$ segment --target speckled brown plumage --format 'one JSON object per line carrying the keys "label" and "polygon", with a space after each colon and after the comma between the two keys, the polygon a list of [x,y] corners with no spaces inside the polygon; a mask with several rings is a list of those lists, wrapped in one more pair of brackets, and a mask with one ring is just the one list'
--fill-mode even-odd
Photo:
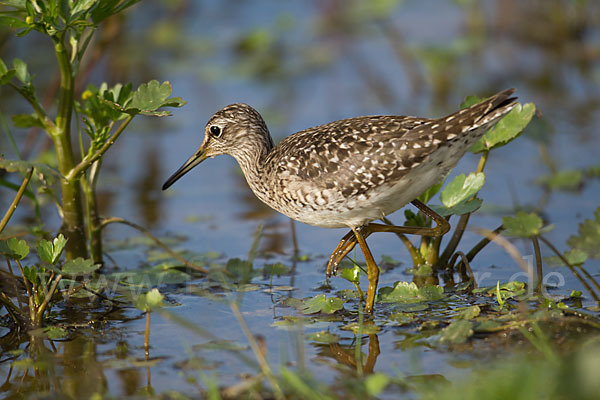
{"label": "speckled brown plumage", "polygon": [[205,158],[228,153],[238,161],[249,185],[258,198],[276,210],[296,220],[318,226],[355,228],[391,213],[414,199],[430,186],[440,181],[472,145],[479,138],[515,105],[514,99],[509,96],[515,91],[510,88],[475,105],[439,119],[430,119],[402,116],[368,116],[345,119],[307,129],[293,134],[274,146],[268,128],[258,112],[246,104],[232,104],[215,113],[206,125],[205,139],[199,151],[165,183],[164,189]]}

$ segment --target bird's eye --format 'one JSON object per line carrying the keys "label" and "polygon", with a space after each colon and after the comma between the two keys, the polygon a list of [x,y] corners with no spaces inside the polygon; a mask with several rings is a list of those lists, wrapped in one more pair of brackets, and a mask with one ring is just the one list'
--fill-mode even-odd
{"label": "bird's eye", "polygon": [[221,136],[222,132],[221,128],[218,126],[214,125],[210,127],[210,132],[213,137],[218,138]]}

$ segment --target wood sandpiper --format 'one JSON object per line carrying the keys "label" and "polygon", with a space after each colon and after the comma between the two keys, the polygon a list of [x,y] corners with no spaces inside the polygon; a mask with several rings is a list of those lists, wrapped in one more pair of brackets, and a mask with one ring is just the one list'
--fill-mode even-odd
{"label": "wood sandpiper", "polygon": [[[364,255],[368,270],[368,288],[365,311],[372,312],[379,276],[379,269],[365,240],[372,232],[389,232],[415,234],[423,236],[441,236],[450,230],[449,222],[415,198],[440,181],[479,138],[514,107],[516,98],[510,97],[515,89],[508,89],[476,104],[439,119],[430,119],[405,116],[365,116],[345,119],[314,127],[292,134],[275,146],[267,126],[259,113],[247,104],[232,104],[216,112],[206,124],[204,140],[200,147],[163,185],[163,191],[205,159],[227,153],[237,160],[250,187],[256,196],[267,205],[293,219],[312,225],[331,228],[346,227],[352,229],[342,239],[329,259],[327,274],[331,275],[341,261],[358,243]],[[371,223],[405,206],[409,201],[437,224],[433,227],[410,227]]]}

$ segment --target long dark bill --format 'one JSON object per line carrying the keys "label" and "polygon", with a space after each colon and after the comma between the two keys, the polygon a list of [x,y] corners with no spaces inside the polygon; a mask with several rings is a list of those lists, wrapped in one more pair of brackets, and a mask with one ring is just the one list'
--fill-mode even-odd
{"label": "long dark bill", "polygon": [[203,149],[201,148],[180,167],[175,173],[171,175],[163,185],[161,190],[165,190],[175,183],[179,179],[188,172],[207,158],[209,157],[205,153]]}

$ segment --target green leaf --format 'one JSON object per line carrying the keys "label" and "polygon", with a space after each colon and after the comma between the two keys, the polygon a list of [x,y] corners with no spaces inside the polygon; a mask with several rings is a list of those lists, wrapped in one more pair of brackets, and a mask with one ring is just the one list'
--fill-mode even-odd
{"label": "green leaf", "polygon": [[8,27],[12,29],[16,29],[25,28],[29,27],[29,23],[28,25],[25,20],[18,18],[2,15],[4,16],[0,16],[0,26],[4,26]]}
{"label": "green leaf", "polygon": [[460,311],[457,317],[457,319],[463,319],[468,320],[473,319],[479,316],[481,312],[481,308],[477,305],[475,305],[466,308]]}
{"label": "green leaf", "polygon": [[384,373],[378,372],[379,373],[374,373],[368,376],[365,380],[365,386],[368,396],[371,398],[378,396],[385,388],[390,382],[390,378]]}
{"label": "green leaf", "polygon": [[517,237],[526,238],[540,235],[543,224],[542,220],[536,213],[527,213],[523,211],[518,211],[515,217],[507,216],[502,218],[502,222],[508,235]]}
{"label": "green leaf", "polygon": [[44,332],[50,340],[51,339],[55,340],[57,339],[61,339],[67,336],[68,336],[69,332],[67,329],[57,326],[50,326],[45,328],[44,327]]}
{"label": "green leaf", "polygon": [[497,281],[496,290],[496,298],[498,303],[500,307],[504,307],[505,301],[501,294],[499,281]]}
{"label": "green leaf", "polygon": [[474,333],[473,329],[473,325],[470,321],[464,320],[458,320],[453,322],[448,326],[442,330],[439,339],[441,343],[446,343],[461,344],[466,342]]}
{"label": "green leaf", "polygon": [[542,185],[551,190],[574,191],[581,189],[583,182],[584,175],[582,171],[578,170],[563,170],[550,175],[541,177],[536,180],[536,183]]}
{"label": "green leaf", "polygon": [[450,208],[455,206],[464,201],[465,201],[474,195],[481,189],[485,182],[485,174],[482,172],[478,173],[471,173],[467,176],[461,174],[455,177],[444,189],[441,193],[440,196],[442,203],[445,207]]}
{"label": "green leaf", "polygon": [[480,208],[483,202],[482,200],[477,198],[473,198],[473,199],[466,201],[461,202],[454,206],[449,208],[441,205],[429,205],[430,208],[441,216],[445,217],[453,215],[462,215],[474,212]]}
{"label": "green leaf", "polygon": [[37,126],[38,127],[44,128],[43,123],[39,119],[36,114],[16,114],[12,116],[13,123],[16,127],[23,128],[29,128]]}
{"label": "green leaf", "polygon": [[338,271],[337,275],[344,279],[348,280],[349,282],[357,284],[359,283],[360,273],[360,268],[356,265],[352,268],[344,268]]}
{"label": "green leaf", "polygon": [[27,68],[27,64],[21,60],[17,58],[16,57],[13,61],[13,65],[16,72],[15,76],[25,85],[28,86],[31,84],[31,77],[29,73]]}
{"label": "green leaf", "polygon": [[573,235],[567,240],[567,244],[574,249],[581,251],[593,258],[600,258],[600,206],[595,210],[594,219],[587,219],[580,223],[578,229],[578,235]]}
{"label": "green leaf", "polygon": [[266,276],[271,276],[275,275],[280,276],[284,275],[290,272],[290,270],[288,267],[281,263],[276,263],[274,264],[266,264],[263,269],[263,275]]}
{"label": "green leaf", "polygon": [[21,260],[26,257],[29,253],[30,249],[25,240],[20,240],[13,237],[5,241],[0,241],[0,253],[4,254],[4,255],[16,260]]}
{"label": "green leaf", "polygon": [[5,63],[4,63],[2,59],[0,59],[0,77],[8,72],[8,70]]}
{"label": "green leaf", "polygon": [[70,260],[65,263],[62,268],[62,274],[73,276],[74,275],[84,275],[92,273],[100,268],[100,264],[94,264],[92,259],[84,259],[80,257],[73,260]]}
{"label": "green leaf", "polygon": [[572,290],[572,291],[569,296],[569,297],[574,298],[581,298],[582,296],[582,292],[578,290]]}
{"label": "green leaf", "polygon": [[38,243],[37,248],[37,252],[39,257],[48,264],[55,265],[60,257],[65,247],[67,241],[63,235],[60,234],[51,242],[43,239]]}
{"label": "green leaf", "polygon": [[0,157],[0,169],[3,169],[9,172],[15,172],[26,173],[30,167],[34,167],[35,171],[40,177],[41,180],[48,179],[50,185],[53,182],[55,177],[62,178],[62,174],[57,170],[44,163],[38,163],[19,160],[10,160]]}
{"label": "green leaf", "polygon": [[[563,255],[569,264],[576,266],[580,266],[586,262],[589,256],[586,252],[577,248],[574,248],[565,252]],[[557,256],[550,257],[545,257],[544,260],[551,265],[563,266],[565,265],[561,258]]]}
{"label": "green leaf", "polygon": [[149,311],[156,308],[160,308],[164,306],[164,295],[161,294],[158,289],[154,288],[149,291],[136,297],[134,303],[135,307],[143,311]]}
{"label": "green leaf", "polygon": [[16,72],[14,69],[8,70],[5,63],[0,59],[0,84],[5,84],[9,82],[15,74]]}
{"label": "green leaf", "polygon": [[481,139],[473,145],[470,151],[475,153],[492,150],[494,148],[505,145],[519,136],[523,132],[524,128],[528,125],[536,111],[536,106],[532,103],[528,103],[524,105],[518,104],[503,118],[491,129],[483,135]]}
{"label": "green leaf", "polygon": [[341,329],[353,332],[356,336],[357,334],[363,335],[376,334],[381,331],[381,328],[373,323],[365,323],[361,324],[357,322],[353,322],[355,323],[350,323],[341,327]]}
{"label": "green leaf", "polygon": [[380,302],[397,303],[410,303],[426,301],[434,301],[444,298],[443,289],[441,286],[425,285],[419,288],[414,282],[409,283],[402,281],[395,282],[394,288],[388,287],[380,288],[378,297]]}
{"label": "green leaf", "polygon": [[414,322],[417,318],[415,314],[411,312],[404,312],[400,311],[392,314],[389,317],[389,319],[396,322],[400,325],[404,325],[409,324]]}
{"label": "green leaf", "polygon": [[71,12],[72,15],[79,13],[82,13],[87,11],[99,1],[97,0],[78,0],[72,5]]}
{"label": "green leaf", "polygon": [[460,109],[464,109],[476,104],[484,100],[485,99],[474,95],[470,95],[465,98],[465,100],[460,104]]}
{"label": "green leaf", "polygon": [[500,290],[509,293],[513,296],[518,296],[525,293],[526,289],[526,283],[519,281],[509,281],[509,282],[497,285],[486,287],[480,287],[476,289],[473,289],[473,293],[486,293],[489,295],[495,295],[497,287],[498,286]]}
{"label": "green leaf", "polygon": [[156,79],[144,84],[141,84],[133,94],[130,102],[123,111],[132,114],[139,114],[155,116],[165,116],[170,115],[170,111],[156,111],[162,107],[182,107],[185,103],[179,98],[169,98],[172,91],[171,84],[167,81],[161,84]]}
{"label": "green leaf", "polygon": [[313,298],[303,300],[302,312],[305,314],[323,313],[327,314],[331,314],[343,308],[344,301],[338,298],[334,297],[327,298],[324,294],[314,296]]}
{"label": "green leaf", "polygon": [[257,276],[259,272],[253,270],[253,266],[251,262],[237,258],[233,258],[228,260],[225,269],[230,277],[235,281],[242,283],[248,283],[253,277]]}
{"label": "green leaf", "polygon": [[336,334],[332,333],[328,331],[318,331],[320,332],[309,333],[305,334],[305,340],[321,344],[325,344],[338,343],[340,340],[340,336]]}
{"label": "green leaf", "polygon": [[428,203],[430,199],[434,197],[439,191],[443,184],[445,180],[445,177],[443,180],[427,189],[427,190],[418,197],[419,200],[426,204]]}

